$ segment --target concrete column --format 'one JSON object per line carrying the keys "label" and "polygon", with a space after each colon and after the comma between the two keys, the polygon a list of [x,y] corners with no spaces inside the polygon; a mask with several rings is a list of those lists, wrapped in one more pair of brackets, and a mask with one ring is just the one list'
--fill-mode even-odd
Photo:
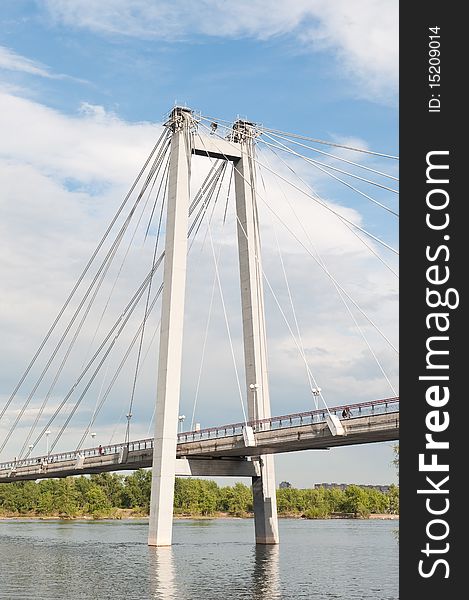
{"label": "concrete column", "polygon": [[[236,209],[238,220],[238,241],[242,310],[245,365],[249,421],[271,417],[267,367],[266,340],[262,272],[260,260],[260,242],[255,187],[255,170],[252,158],[254,150],[253,141],[254,127],[250,124],[239,120],[234,126],[235,140],[241,144],[242,156],[235,164]],[[261,475],[252,478],[252,485],[254,502],[256,544],[277,544],[279,540],[278,529],[274,459],[273,455],[265,455],[259,457]]]}
{"label": "concrete column", "polygon": [[152,546],[170,546],[172,541],[172,526],[180,388],[187,253],[188,212],[190,192],[189,182],[191,152],[189,142],[189,132],[192,121],[191,111],[177,107],[173,109],[171,116],[167,124],[173,131],[170,153],[164,270],[164,284],[162,300],[157,392],[155,420],[155,428],[148,544]]}

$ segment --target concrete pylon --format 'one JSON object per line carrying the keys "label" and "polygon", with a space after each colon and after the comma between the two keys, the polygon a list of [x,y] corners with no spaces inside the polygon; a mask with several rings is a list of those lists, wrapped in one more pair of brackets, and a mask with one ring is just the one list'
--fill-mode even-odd
{"label": "concrete pylon", "polygon": [[[235,184],[239,259],[245,365],[249,420],[257,420],[271,417],[267,364],[265,319],[259,229],[255,188],[254,147],[255,126],[245,121],[237,121],[234,125],[234,141],[240,143],[242,150],[241,158],[235,162]],[[257,544],[275,544],[279,543],[274,460],[272,455],[259,456],[260,476],[252,477],[255,524],[255,536]]]}
{"label": "concrete pylon", "polygon": [[190,132],[193,122],[191,110],[177,107],[172,110],[167,126],[172,129],[169,172],[163,290],[162,301],[155,426],[148,545],[153,546],[170,546],[172,541],[173,507],[181,372],[187,253],[188,215],[190,191],[190,163],[191,157]]}

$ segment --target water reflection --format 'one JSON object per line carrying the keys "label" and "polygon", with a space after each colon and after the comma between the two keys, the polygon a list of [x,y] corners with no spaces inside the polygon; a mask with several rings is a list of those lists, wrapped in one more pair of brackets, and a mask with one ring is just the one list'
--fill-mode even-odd
{"label": "water reflection", "polygon": [[[246,573],[247,578],[239,577],[236,585],[237,589],[236,594],[247,593],[252,600],[276,600],[281,598],[279,571],[279,546],[254,546],[248,562],[252,565],[251,574]],[[150,599],[155,600],[181,600],[189,593],[186,585],[190,585],[190,581],[185,581],[184,573],[178,573],[176,568],[174,551],[172,547],[157,547],[148,549],[149,555],[149,569]],[[224,588],[227,582],[225,572],[219,579],[217,571],[213,571],[210,578],[198,582],[199,591],[203,590],[205,598],[215,598],[211,594]],[[179,590],[178,582],[183,585]]]}
{"label": "water reflection", "polygon": [[273,600],[281,598],[279,572],[279,554],[280,550],[278,545],[255,545],[253,553],[253,569],[252,573],[253,591],[252,600]]}
{"label": "water reflection", "polygon": [[148,523],[132,521],[59,523],[52,521],[0,521],[0,598],[12,600],[62,600],[66,598],[85,600],[113,600],[127,598],[134,600],[297,600],[306,598],[352,600],[398,600],[398,547],[393,534],[396,524],[388,521],[324,521],[282,520],[282,542],[280,546],[255,546],[252,539],[253,525],[248,519],[207,521],[201,526],[190,521],[178,521],[175,525],[175,545],[171,548],[147,548]]}
{"label": "water reflection", "polygon": [[149,547],[149,577],[151,597],[152,600],[170,600],[178,598],[175,574],[174,556],[172,547]]}

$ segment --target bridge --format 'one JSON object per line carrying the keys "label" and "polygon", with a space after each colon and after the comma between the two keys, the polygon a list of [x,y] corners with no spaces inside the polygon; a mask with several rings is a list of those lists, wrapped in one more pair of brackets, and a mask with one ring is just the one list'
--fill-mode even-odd
{"label": "bridge", "polygon": [[[258,463],[250,458],[261,455],[316,449],[327,449],[340,446],[397,440],[399,436],[399,398],[389,398],[381,400],[330,408],[330,413],[339,416],[346,414],[351,415],[342,419],[344,435],[332,435],[326,421],[327,413],[324,409],[273,417],[260,421],[231,424],[178,434],[178,442],[176,454],[176,475],[250,477],[259,475]],[[24,460],[0,463],[0,483],[71,476],[151,467],[153,462],[154,438],[84,449],[80,451],[58,453],[29,458]],[[246,427],[252,427],[254,434],[254,443],[247,446],[243,432]]]}
{"label": "bridge", "polygon": [[[252,477],[256,544],[278,544],[278,538],[274,454],[396,440],[399,434],[399,398],[379,358],[353,311],[397,355],[395,346],[324,264],[301,220],[297,219],[313,251],[286,225],[286,228],[328,277],[393,394],[391,398],[329,407],[310,365],[303,341],[281,252],[278,248],[292,316],[289,320],[263,268],[261,258],[259,215],[259,177],[265,187],[263,174],[276,171],[256,158],[256,145],[261,142],[272,151],[282,151],[311,165],[390,214],[398,216],[392,209],[342,179],[343,174],[392,194],[398,191],[386,184],[371,180],[368,174],[397,180],[393,176],[302,143],[326,143],[314,139],[263,128],[242,118],[229,125],[198,115],[186,107],[176,107],[170,112],[161,136],[40,345],[0,413],[0,420],[10,418],[8,431],[0,443],[0,454],[11,441],[18,441],[21,448],[14,459],[0,463],[0,483],[144,468],[152,468],[152,482],[148,545],[171,545],[174,483],[176,475]],[[214,291],[218,286],[244,421],[178,433],[187,265],[187,257],[203,222],[211,248],[215,270],[205,338],[201,341],[201,362],[193,415],[198,393]],[[75,362],[83,367],[57,405],[45,413],[75,346],[131,222],[144,205],[129,244],[130,249],[151,194],[154,202],[145,232],[156,231],[151,269],[101,339],[98,334],[111,296],[128,255],[126,250],[91,341],[99,340],[85,360],[77,353]],[[264,282],[268,287],[305,366],[307,386],[316,410],[271,417],[264,298]],[[245,382],[240,382],[230,326],[219,273],[219,254],[215,253],[211,222],[221,190],[226,188],[225,221],[232,187],[234,191]],[[133,440],[130,432],[137,399],[136,386],[144,359],[142,349],[150,313],[160,298],[158,373],[154,415],[155,437]],[[120,443],[84,448],[98,416],[134,347],[138,350],[126,418],[125,440]],[[80,440],[60,452],[53,452],[65,435],[104,366],[139,304],[144,303],[143,318],[105,391],[105,374],[92,414]],[[375,244],[397,255],[395,248],[336,210],[312,191],[305,191],[304,179],[297,186],[279,173],[277,178],[319,205],[355,235],[368,251],[396,276],[392,267],[376,252]],[[12,410],[18,394],[49,345],[56,343],[20,409]],[[299,154],[298,146],[367,171],[365,177]],[[191,163],[193,158],[210,160],[212,167],[194,195]],[[63,417],[63,422],[49,449],[50,427]],[[24,420],[30,428],[23,440],[14,440]],[[41,398],[31,423],[27,418],[32,400]],[[36,449],[45,436],[47,443],[47,454],[36,455]],[[164,269],[160,285],[152,287],[161,264]],[[52,380],[46,392],[37,393],[47,376]],[[158,252],[160,235],[164,232],[165,248]],[[398,158],[369,151],[385,160]],[[366,150],[342,146],[348,151],[367,152]],[[159,222],[153,221],[159,205]]]}

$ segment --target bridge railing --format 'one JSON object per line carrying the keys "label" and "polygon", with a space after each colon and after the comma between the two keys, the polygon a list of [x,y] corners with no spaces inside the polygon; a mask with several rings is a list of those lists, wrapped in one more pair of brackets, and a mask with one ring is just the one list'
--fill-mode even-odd
{"label": "bridge railing", "polygon": [[4,470],[13,469],[18,467],[33,466],[45,464],[52,464],[62,462],[75,462],[81,458],[106,456],[118,454],[128,447],[128,451],[153,449],[153,439],[148,439],[135,441],[127,443],[112,444],[105,446],[84,449],[79,451],[74,451],[45,455],[37,457],[29,457],[24,459],[5,462],[0,464],[0,470]]}
{"label": "bridge railing", "polygon": [[178,438],[178,443],[185,443],[214,438],[228,437],[242,434],[246,425],[252,427],[255,432],[267,431],[322,422],[325,422],[329,413],[345,419],[383,413],[399,411],[399,396],[367,402],[339,406],[328,409],[327,408],[304,412],[272,417],[260,420],[243,422],[232,424],[179,433]]}
{"label": "bridge railing", "polygon": [[[399,411],[399,397],[394,397],[373,401],[339,406],[328,409],[322,409],[267,418],[262,420],[243,422],[215,427],[206,428],[194,431],[178,433],[178,444],[241,435],[246,426],[251,426],[255,432],[259,432],[324,422],[329,413],[336,415],[340,418],[351,419],[364,416]],[[103,457],[111,455],[118,455],[126,451],[144,451],[153,449],[153,438],[149,438],[130,442],[114,444],[86,449],[27,458],[0,463],[0,470],[14,470],[19,467],[46,465],[62,462],[76,462],[82,458],[95,457]]]}

